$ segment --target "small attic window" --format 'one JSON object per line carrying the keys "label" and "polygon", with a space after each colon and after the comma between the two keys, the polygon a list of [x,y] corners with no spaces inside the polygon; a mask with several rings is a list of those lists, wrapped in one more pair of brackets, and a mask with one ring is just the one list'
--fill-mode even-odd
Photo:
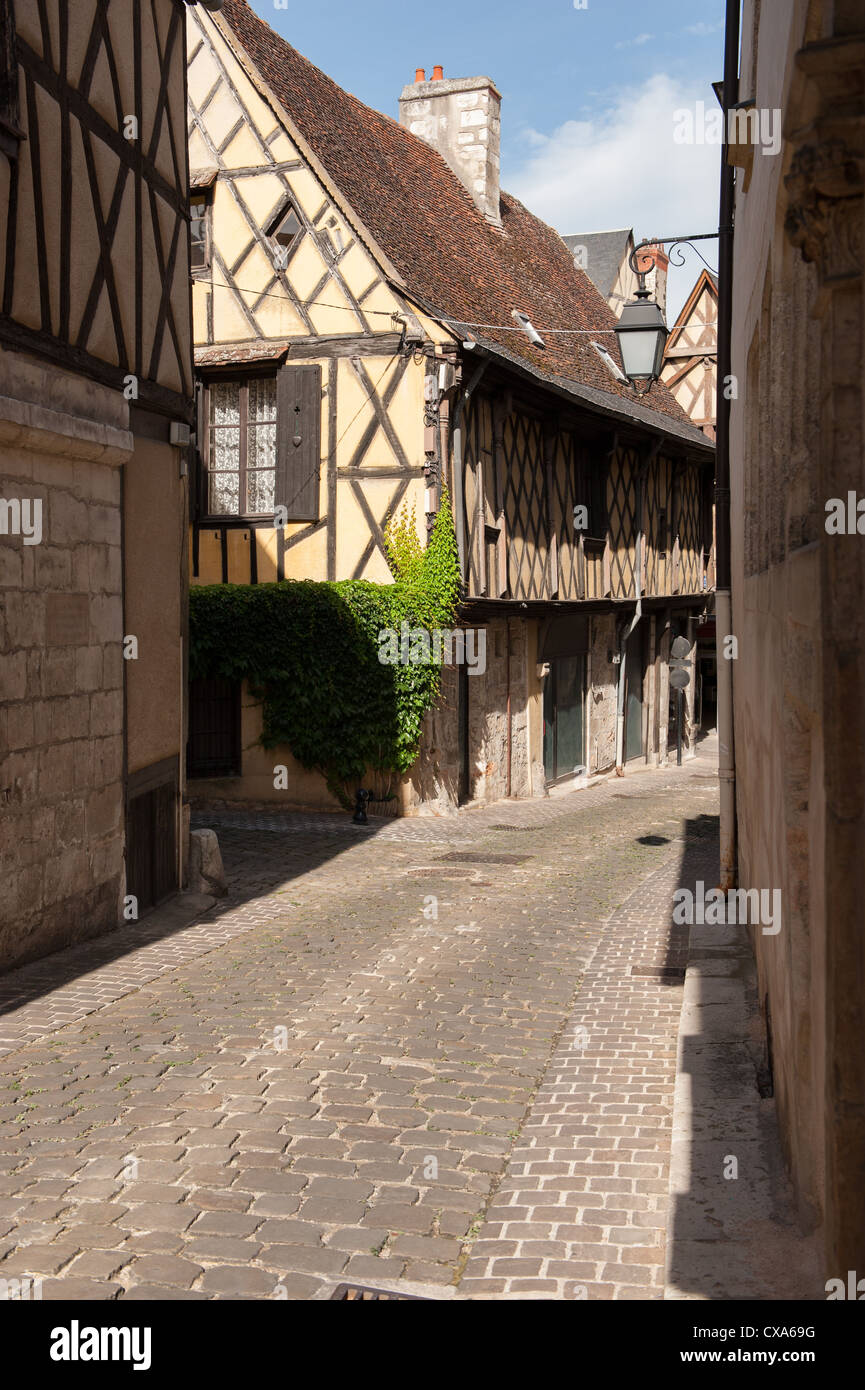
{"label": "small attic window", "polygon": [[212,218],[213,192],[212,187],[201,187],[193,190],[190,196],[190,268],[193,275],[210,269],[212,260]]}
{"label": "small attic window", "polygon": [[619,381],[627,384],[627,378],[610,353],[604,346],[593,340],[590,340],[592,346],[614,378]]}
{"label": "small attic window", "polygon": [[303,227],[293,207],[289,204],[278,216],[272,225],[268,234],[271,240],[286,250],[292,247],[303,233]]}

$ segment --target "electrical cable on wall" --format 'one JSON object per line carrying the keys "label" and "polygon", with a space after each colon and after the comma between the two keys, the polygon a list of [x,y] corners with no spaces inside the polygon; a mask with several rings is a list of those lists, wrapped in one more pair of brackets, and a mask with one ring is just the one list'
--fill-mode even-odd
{"label": "electrical cable on wall", "polygon": [[[468,328],[484,329],[500,332],[521,333],[525,336],[523,329],[515,324],[496,324],[468,321],[436,314],[434,316],[438,321],[461,329]],[[213,280],[210,286],[231,290],[237,293],[254,295],[258,298],[276,298],[283,302],[291,303],[291,299],[284,292],[262,291]],[[542,327],[538,331],[550,335],[570,336],[608,334],[614,334],[616,330],[611,328],[575,329],[558,329]],[[336,305],[316,300],[302,302],[300,307],[306,309],[313,307],[353,313],[357,315],[358,311],[350,305]],[[395,312],[380,310],[361,310],[366,317],[379,316],[393,319]]]}

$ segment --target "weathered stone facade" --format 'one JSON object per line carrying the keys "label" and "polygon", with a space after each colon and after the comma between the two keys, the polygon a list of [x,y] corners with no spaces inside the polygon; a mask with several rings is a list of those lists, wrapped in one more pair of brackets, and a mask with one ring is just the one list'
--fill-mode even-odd
{"label": "weathered stone facade", "polygon": [[618,667],[611,659],[618,649],[615,614],[595,615],[591,620],[592,639],[589,656],[589,710],[587,724],[587,742],[588,770],[593,773],[605,772],[615,767],[616,757],[616,723]]}
{"label": "weathered stone facade", "polygon": [[[138,13],[119,5],[108,23],[102,6],[81,4],[71,32],[60,0],[4,7],[3,139],[0,143],[0,244],[5,290],[0,323],[0,970],[131,921],[179,888],[184,694],[186,478],[181,451],[194,418],[188,281],[187,180],[166,128],[176,129],[184,106],[186,61],[181,8],[172,0],[158,0]],[[134,111],[138,126],[134,141],[125,128]],[[118,91],[131,104],[119,111]]]}
{"label": "weathered stone facade", "polygon": [[123,721],[121,525],[121,469],[132,453],[127,406],[120,395],[53,369],[0,351],[0,496],[39,499],[42,505],[42,540],[32,546],[19,536],[4,535],[0,547],[0,602],[2,609],[0,704],[0,968],[116,925],[123,884]]}
{"label": "weathered stone facade", "polygon": [[[483,624],[485,667],[474,672],[454,666],[442,668],[440,699],[425,718],[417,761],[405,777],[389,780],[371,771],[364,782],[378,793],[390,789],[397,798],[392,806],[377,801],[371,809],[411,816],[450,815],[461,803],[486,804],[509,798],[544,797],[549,791],[544,765],[544,672],[538,654],[542,623],[534,619],[498,618]],[[241,768],[239,776],[195,779],[188,784],[192,800],[206,804],[275,804],[296,809],[341,809],[321,774],[303,768],[284,746],[266,750],[261,744],[262,708],[244,683],[241,702]],[[585,780],[615,769],[619,664],[612,659],[619,651],[620,616],[603,612],[590,617],[583,713],[585,736]],[[642,673],[643,752],[631,761],[656,766],[676,757],[675,741],[668,746],[670,615],[665,610],[644,616],[642,635],[647,654]],[[694,645],[692,639],[690,665],[692,680],[684,702],[683,749],[686,759],[695,756],[697,730],[694,723]],[[468,747],[463,751],[460,728],[464,729]],[[686,627],[690,619],[681,614],[678,626]],[[461,711],[461,699],[467,700],[467,711]]]}
{"label": "weathered stone facade", "polygon": [[800,1],[789,9],[746,3],[740,99],[787,112],[783,156],[773,160],[756,151],[736,203],[733,368],[741,387],[731,415],[733,626],[740,648],[733,669],[740,884],[782,890],[783,925],[775,937],[754,930],[761,1009],[782,1134],[804,1225],[822,1231],[826,1277],[843,1277],[861,1261],[865,1230],[865,1077],[863,995],[862,875],[865,862],[865,699],[865,557],[861,535],[826,533],[828,500],[865,492],[863,433],[863,169],[865,165],[865,41],[861,6]]}

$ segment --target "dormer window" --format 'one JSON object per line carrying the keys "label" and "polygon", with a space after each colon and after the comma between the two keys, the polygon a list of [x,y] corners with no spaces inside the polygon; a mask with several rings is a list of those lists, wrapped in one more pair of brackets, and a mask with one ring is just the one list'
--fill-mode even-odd
{"label": "dormer window", "polygon": [[193,272],[207,270],[210,266],[210,201],[207,194],[202,193],[191,196],[191,221],[190,234],[191,256],[190,266]]}
{"label": "dormer window", "polygon": [[627,378],[606,347],[594,340],[590,340],[592,346],[612,376],[618,381],[622,383],[627,383]]}
{"label": "dormer window", "polygon": [[207,168],[192,170],[190,174],[190,269],[193,276],[209,271],[212,264],[212,223],[214,188],[218,170],[212,166]]}

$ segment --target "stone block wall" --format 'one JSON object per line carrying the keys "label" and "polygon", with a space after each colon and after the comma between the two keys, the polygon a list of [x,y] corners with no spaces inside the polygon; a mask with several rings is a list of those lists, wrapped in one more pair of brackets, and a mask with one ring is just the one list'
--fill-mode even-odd
{"label": "stone block wall", "polygon": [[487,802],[501,799],[507,795],[508,781],[508,680],[510,680],[511,712],[511,796],[530,796],[527,712],[527,623],[523,620],[498,620],[486,624],[486,671],[481,675],[470,675],[468,679],[469,703],[469,738],[470,800]]}
{"label": "stone block wall", "polygon": [[[531,699],[531,648],[533,624],[521,619],[496,619],[485,624],[485,670],[468,674],[469,800],[484,802],[498,801],[508,795],[508,684],[510,680],[510,730],[511,796],[532,796]],[[406,814],[444,814],[458,806],[460,763],[459,738],[459,671],[453,667],[443,670],[441,696],[436,708],[426,718],[419,759],[407,780],[404,807]]]}
{"label": "stone block wall", "polygon": [[46,367],[0,355],[0,498],[40,501],[42,539],[29,545],[22,534],[0,533],[0,970],[116,926],[123,889],[123,609],[121,563],[121,470],[133,443],[124,427],[125,403],[114,394]]}
{"label": "stone block wall", "polygon": [[619,666],[611,662],[610,656],[618,650],[616,634],[616,619],[613,613],[592,616],[590,627],[591,642],[587,667],[588,703],[587,737],[586,744],[588,774],[604,773],[615,766],[616,748],[616,729],[617,689]]}
{"label": "stone block wall", "polygon": [[417,82],[404,88],[399,103],[400,123],[436,149],[464,185],[481,211],[490,222],[500,225],[500,179],[501,95],[488,77],[473,77],[464,79],[437,78],[428,82]]}

